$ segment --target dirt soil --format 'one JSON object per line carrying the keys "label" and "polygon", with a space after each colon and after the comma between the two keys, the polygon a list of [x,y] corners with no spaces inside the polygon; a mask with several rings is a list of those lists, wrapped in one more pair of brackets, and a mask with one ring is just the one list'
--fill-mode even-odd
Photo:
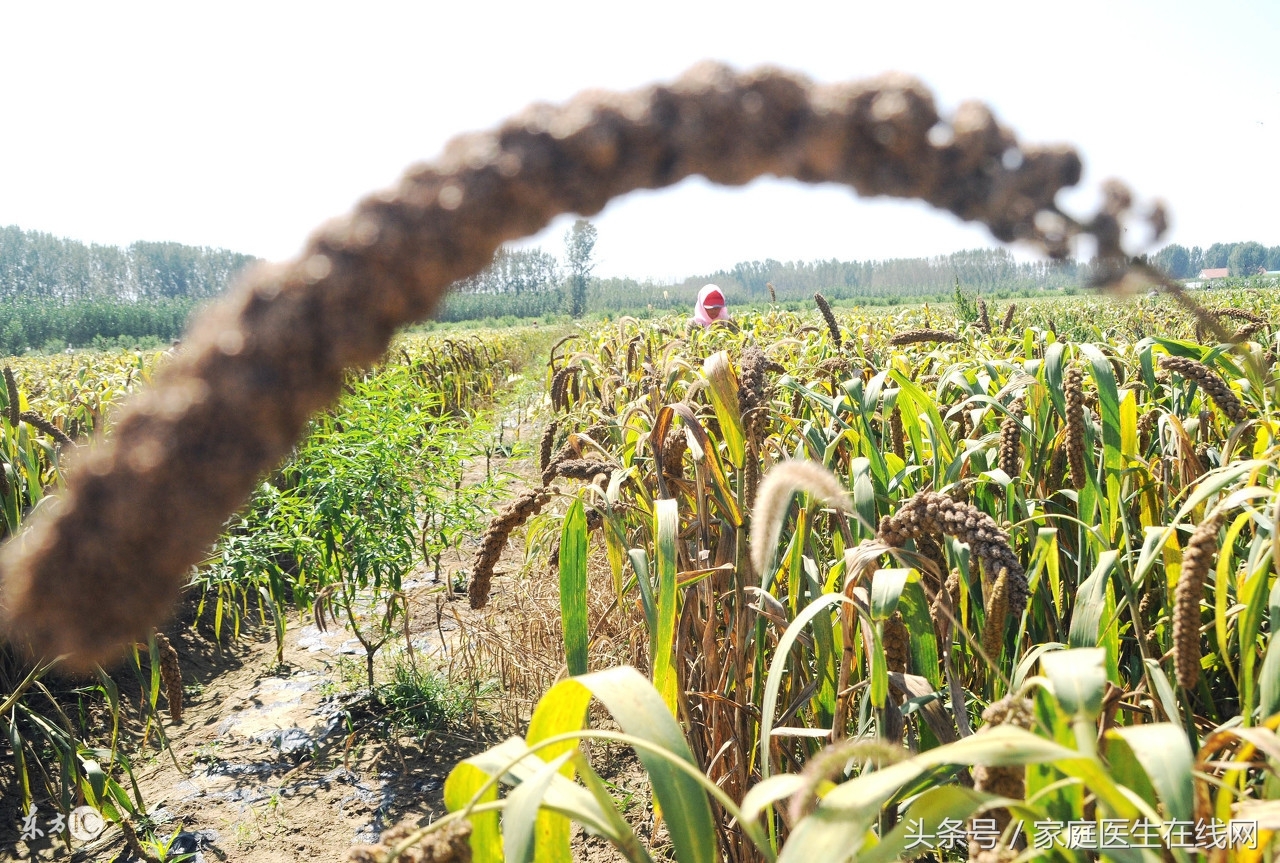
{"label": "dirt soil", "polygon": [[[221,647],[198,628],[172,627],[170,635],[181,659],[187,702],[180,724],[165,716],[164,730],[173,754],[153,746],[135,758],[135,775],[162,837],[180,829],[193,836],[204,860],[301,861],[343,860],[352,844],[375,843],[381,831],[405,818],[425,823],[444,814],[443,781],[456,762],[503,739],[497,730],[480,723],[469,729],[389,736],[370,732],[375,717],[363,710],[364,650],[345,628],[330,623],[328,631],[290,621],[281,663],[277,663],[273,633],[265,628]],[[413,637],[422,662],[439,655],[460,626],[452,611],[466,619],[465,594],[445,603],[437,619],[437,593],[427,578],[405,583],[415,604]],[[71,860],[135,861],[118,829],[109,828],[95,842],[76,846]],[[20,842],[16,859],[68,860],[66,846],[41,843],[30,849]],[[523,551],[508,548],[516,563]]]}
{"label": "dirt soil", "polygon": [[[162,838],[182,831],[174,848],[197,850],[196,861],[260,861],[278,863],[345,860],[352,845],[375,843],[383,830],[405,820],[422,826],[445,814],[443,783],[454,764],[516,732],[509,720],[500,729],[494,716],[478,717],[467,727],[421,735],[373,733],[377,717],[363,709],[364,652],[349,630],[330,621],[327,630],[291,619],[280,664],[270,627],[219,644],[201,627],[174,625],[167,630],[180,656],[187,696],[181,723],[165,717],[164,728],[171,750],[152,745],[134,757],[135,776]],[[404,583],[411,604],[412,640],[420,662],[448,664],[456,660],[460,630],[484,616],[488,626],[518,631],[528,606],[503,599],[514,594],[512,577],[524,563],[523,531],[513,535],[496,570],[491,608],[482,614],[469,610],[465,593],[445,594],[431,572],[420,572]],[[12,852],[19,860],[137,861],[119,829],[110,826],[95,841],[75,844],[71,854],[61,842],[0,843],[0,861]],[[628,800],[627,810],[642,837],[650,833],[652,814],[642,772],[631,754],[612,747],[593,753],[605,776]],[[493,509],[535,481],[536,465],[522,458],[493,464],[518,476]],[[575,858],[601,861],[622,859],[608,845],[579,833],[574,840]],[[446,575],[468,567],[479,537],[441,564]],[[500,713],[528,717],[528,703]],[[487,467],[483,457],[470,467],[481,475]]]}

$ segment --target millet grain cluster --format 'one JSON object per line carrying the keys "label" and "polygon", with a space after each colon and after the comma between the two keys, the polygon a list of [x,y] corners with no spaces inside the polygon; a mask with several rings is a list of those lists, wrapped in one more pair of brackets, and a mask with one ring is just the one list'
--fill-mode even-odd
{"label": "millet grain cluster", "polygon": [[998,458],[999,466],[1011,480],[1019,478],[1020,451],[1022,428],[1022,420],[1025,410],[1025,403],[1023,397],[1018,397],[1010,406],[1008,414],[1001,424]]}
{"label": "millet grain cluster", "polygon": [[1248,416],[1243,404],[1223,379],[1205,364],[1185,357],[1165,356],[1160,361],[1161,368],[1178,374],[1187,379],[1195,382],[1234,423],[1244,422]]}
{"label": "millet grain cluster", "polygon": [[892,346],[903,346],[911,344],[927,342],[950,343],[955,343],[959,341],[959,336],[949,332],[932,329],[919,328],[901,331],[891,336],[887,342]]}
{"label": "millet grain cluster", "polygon": [[[539,470],[545,477],[551,466],[555,440],[558,424],[554,419],[545,428],[540,440],[539,453]],[[544,486],[548,480],[544,479]]]}
{"label": "millet grain cluster", "polygon": [[551,498],[551,491],[545,487],[526,491],[510,503],[492,520],[481,538],[481,547],[476,553],[468,586],[468,596],[471,609],[480,609],[487,605],[493,571],[502,553],[511,532],[541,510]]}
{"label": "millet grain cluster", "polygon": [[1085,428],[1085,415],[1083,385],[1084,372],[1080,367],[1073,365],[1068,369],[1064,383],[1067,416],[1065,446],[1071,473],[1072,486],[1077,490],[1083,489],[1087,483],[1088,465],[1086,457]]}
{"label": "millet grain cluster", "polygon": [[1007,569],[1009,611],[1016,617],[1021,615],[1026,605],[1028,589],[1025,571],[1011,548],[1008,535],[985,513],[971,505],[958,502],[946,494],[925,491],[918,493],[901,505],[895,514],[881,519],[876,539],[894,547],[904,547],[907,541],[922,535],[948,534],[968,544],[973,555],[980,560],[988,577],[997,577],[1002,569]]}
{"label": "millet grain cluster", "polygon": [[820,293],[815,293],[813,298],[825,322],[833,342],[838,351],[842,346],[842,335],[838,324],[832,309],[825,297]]}
{"label": "millet grain cluster", "polygon": [[1225,512],[1211,514],[1194,530],[1183,551],[1181,568],[1174,595],[1173,626],[1174,655],[1176,680],[1181,687],[1188,689],[1194,687],[1199,679],[1201,658],[1200,643],[1201,604],[1208,574],[1218,550],[1217,536],[1225,517]]}
{"label": "millet grain cluster", "polygon": [[20,420],[20,395],[15,376],[11,368],[7,365],[2,368],[7,394],[7,418],[11,427],[16,427]]}
{"label": "millet grain cluster", "polygon": [[414,836],[419,829],[407,822],[393,827],[381,834],[378,844],[353,846],[348,853],[348,863],[388,863],[393,859],[401,863],[469,863],[473,858],[470,842],[471,826],[469,821],[463,820],[452,823],[437,831],[427,834],[395,857],[393,850]]}
{"label": "millet grain cluster", "polygon": [[[1026,768],[1020,765],[997,767],[978,765],[973,768],[974,791],[1017,800],[1024,799],[1026,791]],[[979,733],[1006,724],[1029,730],[1033,727],[1034,717],[1031,701],[1014,695],[1010,695],[988,706],[982,713],[983,725]],[[983,849],[978,842],[970,838],[969,859],[982,862],[1011,860],[1017,855],[1010,849],[999,846],[994,849]],[[987,814],[996,820],[996,830],[1002,834],[1012,821],[1012,814],[1006,809],[996,809]]]}
{"label": "millet grain cluster", "polygon": [[1010,303],[1006,310],[1001,326],[1002,332],[1006,333],[1013,327],[1016,311],[1016,304]]}
{"label": "millet grain cluster", "polygon": [[183,694],[183,684],[179,659],[177,652],[167,637],[162,633],[157,631],[154,636],[158,654],[160,659],[160,672],[171,718],[176,723],[182,721],[184,707]]}
{"label": "millet grain cluster", "polygon": [[[739,378],[738,399],[749,453],[746,461],[745,474],[744,506],[748,513],[753,508],[760,477],[760,446],[768,432],[773,392],[768,376],[770,372],[783,372],[786,368],[769,359],[760,348],[750,345],[743,349],[740,361],[741,374]],[[683,448],[679,454],[683,457]]]}
{"label": "millet grain cluster", "polygon": [[558,476],[585,481],[592,481],[601,474],[607,475],[611,473],[614,468],[613,464],[595,459],[564,459],[557,462],[551,467],[552,477]]}
{"label": "millet grain cluster", "polygon": [[906,460],[905,441],[905,432],[900,408],[895,404],[889,415],[890,438],[892,450],[900,459]]}

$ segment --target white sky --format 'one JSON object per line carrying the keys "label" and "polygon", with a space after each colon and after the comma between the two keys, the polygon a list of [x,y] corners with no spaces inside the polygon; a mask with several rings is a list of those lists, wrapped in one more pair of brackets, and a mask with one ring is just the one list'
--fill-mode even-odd
{"label": "white sky", "polygon": [[[409,163],[433,158],[454,134],[491,127],[533,100],[561,101],[583,88],[630,88],[675,77],[699,59],[718,59],[741,69],[770,62],[829,83],[900,68],[932,86],[945,115],[966,98],[983,98],[1027,142],[1073,142],[1086,158],[1085,190],[1114,175],[1127,180],[1139,195],[1164,197],[1175,217],[1171,241],[1200,245],[1241,240],[1280,243],[1280,1],[1080,0],[1058,4],[1027,2],[696,2],[342,3],[20,3],[0,2],[0,222],[92,242],[123,245],[141,239],[223,247],[277,260],[295,255],[313,227],[348,210],[361,195],[392,183]],[[850,191],[766,181],[729,191],[694,180],[664,192],[636,194],[614,203],[598,218],[597,274],[679,278],[753,259],[874,258],[938,254],[992,243],[984,231],[918,204],[855,199]],[[567,221],[558,221],[537,239],[558,256]],[[1095,199],[1089,190],[1066,202],[1081,211]]]}

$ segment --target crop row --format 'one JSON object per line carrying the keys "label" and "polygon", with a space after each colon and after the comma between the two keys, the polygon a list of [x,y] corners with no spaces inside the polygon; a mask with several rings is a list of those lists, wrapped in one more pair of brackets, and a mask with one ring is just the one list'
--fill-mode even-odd
{"label": "crop row", "polygon": [[[536,347],[497,334],[457,339],[402,337],[379,367],[348,377],[342,402],[312,420],[309,434],[283,466],[264,479],[245,508],[231,519],[208,560],[192,574],[184,617],[220,638],[237,635],[246,624],[274,626],[279,651],[291,613],[349,622],[365,645],[371,675],[374,654],[394,633],[407,632],[403,580],[413,569],[438,563],[443,550],[461,543],[469,526],[484,520],[482,505],[493,484],[462,485],[463,462],[474,455],[488,426],[476,416]],[[65,813],[87,802],[109,821],[146,830],[145,807],[131,773],[130,753],[149,740],[166,743],[159,711],[166,708],[176,722],[183,716],[183,687],[175,648],[157,631],[136,644],[123,668],[78,680],[57,674],[58,661],[33,663],[17,645],[0,643],[0,718],[13,752],[15,793],[26,812],[34,800]],[[79,353],[9,360],[0,405],[0,489],[5,517],[0,535],[15,533],[35,508],[55,504],[65,464],[75,459],[83,435],[110,432],[112,409],[125,394],[161,372],[171,353]]]}

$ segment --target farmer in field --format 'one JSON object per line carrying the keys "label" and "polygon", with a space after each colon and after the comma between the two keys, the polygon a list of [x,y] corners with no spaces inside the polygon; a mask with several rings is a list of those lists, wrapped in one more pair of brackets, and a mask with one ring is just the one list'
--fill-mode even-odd
{"label": "farmer in field", "polygon": [[725,298],[723,292],[715,284],[707,284],[699,291],[693,317],[694,323],[704,327],[710,326],[714,321],[731,321],[730,315],[725,307]]}

